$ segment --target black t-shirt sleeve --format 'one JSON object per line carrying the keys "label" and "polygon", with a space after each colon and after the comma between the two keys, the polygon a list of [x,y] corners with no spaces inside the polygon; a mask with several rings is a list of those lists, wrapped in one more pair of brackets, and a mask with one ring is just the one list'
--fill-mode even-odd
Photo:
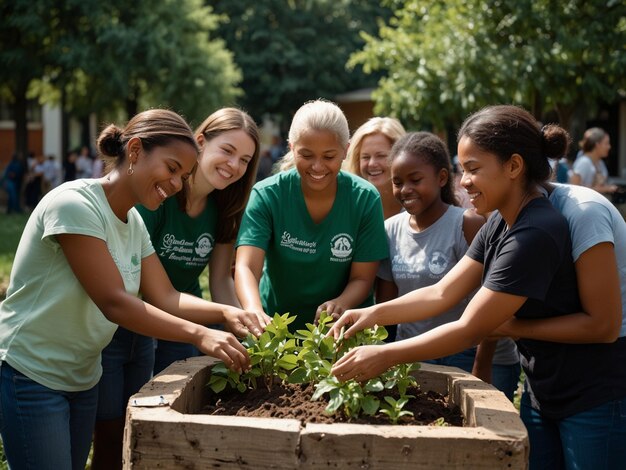
{"label": "black t-shirt sleeve", "polygon": [[485,263],[485,240],[491,226],[491,219],[485,224],[481,226],[481,227],[475,236],[466,253],[468,257],[483,264]]}
{"label": "black t-shirt sleeve", "polygon": [[498,248],[498,254],[494,258],[485,275],[483,285],[491,290],[536,299],[544,300],[554,277],[560,266],[560,250],[551,234],[540,228],[526,225],[515,229],[504,236]]}

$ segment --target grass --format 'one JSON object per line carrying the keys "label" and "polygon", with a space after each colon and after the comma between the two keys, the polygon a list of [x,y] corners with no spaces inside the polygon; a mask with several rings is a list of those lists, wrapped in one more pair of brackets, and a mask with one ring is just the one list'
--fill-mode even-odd
{"label": "grass", "polygon": [[3,299],[8,285],[10,273],[16,250],[24,227],[29,215],[21,214],[17,214],[7,215],[3,214],[0,218],[0,299]]}

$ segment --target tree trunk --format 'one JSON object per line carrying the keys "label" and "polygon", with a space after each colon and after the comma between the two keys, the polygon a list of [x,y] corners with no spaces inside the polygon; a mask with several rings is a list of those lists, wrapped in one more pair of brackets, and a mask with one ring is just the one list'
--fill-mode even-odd
{"label": "tree trunk", "polygon": [[28,146],[27,112],[27,101],[26,94],[28,86],[28,82],[20,82],[12,92],[14,96],[13,110],[15,127],[15,151],[19,159],[25,162],[29,151]]}
{"label": "tree trunk", "polygon": [[574,112],[574,105],[568,105],[557,103],[555,107],[559,117],[559,122],[561,127],[571,132],[571,123]]}
{"label": "tree trunk", "polygon": [[66,156],[69,150],[69,117],[66,109],[67,107],[67,96],[66,87],[64,83],[60,85],[61,95],[61,104],[60,102],[61,110],[61,143],[62,153]]}

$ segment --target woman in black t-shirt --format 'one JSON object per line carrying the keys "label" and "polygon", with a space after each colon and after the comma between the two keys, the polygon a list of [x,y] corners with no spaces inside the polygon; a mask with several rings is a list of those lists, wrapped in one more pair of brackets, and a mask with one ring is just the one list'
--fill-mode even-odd
{"label": "woman in black t-shirt", "polygon": [[[454,305],[475,288],[480,288],[458,321],[443,325],[418,337],[386,345],[355,348],[336,363],[332,372],[342,380],[355,379],[362,381],[377,375],[394,364],[423,360],[452,354],[476,344],[512,317],[531,319],[563,317],[563,325],[569,324],[566,315],[581,312],[567,222],[537,188],[551,176],[548,158],[558,158],[566,153],[568,137],[564,130],[554,124],[541,128],[529,113],[515,106],[492,106],[467,118],[459,133],[458,156],[463,169],[462,183],[478,213],[495,212],[475,238],[465,257],[438,284],[412,292],[392,301],[359,310],[347,310],[330,331],[337,337],[342,327],[352,324],[344,335],[349,336],[368,326],[420,320],[437,315]],[[626,340],[618,339],[619,321],[613,326],[604,343],[570,344],[521,338],[518,343],[527,380],[523,398],[521,415],[529,431],[531,447],[530,468],[616,468],[626,462],[626,366]],[[579,343],[585,343],[585,331],[579,331]]]}

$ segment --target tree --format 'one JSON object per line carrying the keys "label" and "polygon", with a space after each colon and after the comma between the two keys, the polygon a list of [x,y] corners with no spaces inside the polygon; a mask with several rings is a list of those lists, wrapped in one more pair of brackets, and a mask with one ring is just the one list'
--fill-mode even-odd
{"label": "tree", "polygon": [[0,16],[2,20],[0,24],[0,81],[5,89],[5,93],[10,99],[14,115],[16,132],[16,153],[24,160],[28,152],[26,111],[27,107],[27,93],[32,80],[43,74],[45,62],[44,58],[47,52],[44,40],[50,18],[50,10],[53,1],[45,1],[33,2],[29,0],[0,0]]}
{"label": "tree", "polygon": [[149,0],[140,0],[130,3],[124,0],[114,0],[103,3],[102,19],[96,25],[97,46],[94,57],[99,62],[93,66],[100,72],[93,75],[89,93],[91,100],[106,101],[112,96],[122,99],[127,115],[132,116],[141,108],[156,106],[169,107],[182,114],[189,120],[198,123],[211,111],[221,106],[234,104],[241,91],[237,86],[241,79],[241,73],[234,64],[232,55],[226,48],[223,40],[212,37],[218,25],[218,17],[202,4],[202,0],[164,0],[157,2]]}
{"label": "tree", "polygon": [[350,54],[362,46],[363,42],[359,35],[360,30],[374,32],[379,19],[388,17],[390,12],[376,1],[328,0],[243,0],[235,2],[227,0],[214,0],[206,2],[213,6],[216,13],[223,15],[227,18],[218,31],[235,55],[235,60],[243,72],[242,88],[245,94],[241,101],[243,106],[259,120],[265,113],[280,115],[286,123],[295,111],[307,100],[323,97],[331,100],[336,94],[373,85],[377,79],[365,77],[361,70],[347,70],[345,65]]}
{"label": "tree", "polygon": [[444,2],[433,0],[388,1],[394,12],[393,18],[379,30],[378,37],[365,34],[366,47],[351,56],[350,65],[362,65],[366,72],[381,71],[385,73],[374,96],[377,112],[393,114],[414,125],[444,127],[452,123],[458,123],[469,113],[485,105],[499,103],[516,103],[530,108],[539,119],[545,110],[556,109],[562,125],[568,127],[574,110],[578,106],[594,106],[598,100],[611,101],[626,89],[626,4],[617,0],[570,0],[559,2],[551,0],[451,0]]}
{"label": "tree", "polygon": [[222,40],[211,37],[218,25],[218,18],[199,0],[137,0],[130,3],[124,0],[110,0],[106,2],[95,0],[0,0],[0,10],[3,20],[0,24],[0,79],[3,94],[12,102],[16,126],[17,151],[23,156],[27,154],[26,105],[28,92],[44,102],[58,103],[62,107],[65,150],[67,139],[67,112],[81,118],[92,112],[114,112],[123,105],[129,117],[142,108],[157,106],[168,107],[182,113],[188,120],[199,122],[211,111],[226,104],[233,104],[242,91],[236,86],[242,78]]}

